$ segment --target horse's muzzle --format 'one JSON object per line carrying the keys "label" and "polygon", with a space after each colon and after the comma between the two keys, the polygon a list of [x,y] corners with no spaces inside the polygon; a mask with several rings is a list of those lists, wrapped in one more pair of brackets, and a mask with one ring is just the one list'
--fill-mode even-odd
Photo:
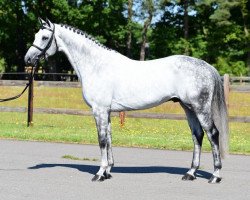
{"label": "horse's muzzle", "polygon": [[25,56],[25,61],[26,65],[31,65],[31,58],[30,57],[26,58]]}
{"label": "horse's muzzle", "polygon": [[29,49],[24,58],[24,60],[27,66],[36,66],[36,65],[40,59],[39,54],[36,53],[38,52],[34,52]]}
{"label": "horse's muzzle", "polygon": [[27,66],[36,66],[39,61],[39,58],[32,59],[29,57],[26,58],[25,56],[25,62]]}

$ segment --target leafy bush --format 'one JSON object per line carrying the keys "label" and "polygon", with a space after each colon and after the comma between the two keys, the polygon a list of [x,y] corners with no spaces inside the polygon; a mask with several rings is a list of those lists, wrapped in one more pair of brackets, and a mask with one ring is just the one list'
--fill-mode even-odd
{"label": "leafy bush", "polygon": [[0,73],[1,73],[5,72],[6,64],[5,59],[4,58],[0,58]]}
{"label": "leafy bush", "polygon": [[218,57],[217,62],[215,64],[216,67],[220,73],[221,74],[223,74],[227,73],[231,75],[241,76],[246,75],[247,75],[247,71],[248,73],[245,63],[242,61],[231,61],[227,58],[222,57]]}

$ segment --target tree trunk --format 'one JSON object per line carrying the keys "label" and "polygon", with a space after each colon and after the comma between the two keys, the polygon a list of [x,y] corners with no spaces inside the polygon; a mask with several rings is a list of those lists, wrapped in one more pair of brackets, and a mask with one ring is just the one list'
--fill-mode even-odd
{"label": "tree trunk", "polygon": [[49,73],[53,73],[52,74],[49,78],[49,80],[54,81],[60,81],[60,77],[59,77],[54,73],[58,73],[57,68],[56,59],[54,57],[50,57],[52,58],[49,58],[47,63],[48,65]]}
{"label": "tree trunk", "polygon": [[249,39],[250,41],[249,35],[248,24],[247,26],[248,22],[248,13],[247,4],[246,6],[247,2],[248,1],[242,1],[241,8],[241,12],[243,20],[243,24],[244,28],[245,37],[247,52],[247,56],[246,63],[248,70],[248,75],[250,75],[250,48]]}
{"label": "tree trunk", "polygon": [[147,35],[148,29],[151,23],[153,17],[154,9],[154,1],[152,0],[145,0],[145,8],[148,15],[147,19],[144,22],[142,33],[142,40],[140,54],[140,60],[145,60],[145,52],[147,39]]}
{"label": "tree trunk", "polygon": [[247,25],[247,15],[248,14],[244,13],[244,6],[242,9],[242,14],[243,20],[244,30],[245,36],[247,52],[247,58],[246,62],[248,70],[248,75],[250,75],[250,51],[249,36],[249,31]]}
{"label": "tree trunk", "polygon": [[133,9],[132,11],[133,4],[133,0],[128,0],[128,28],[127,43],[127,57],[131,58],[132,57],[131,53],[132,39],[132,23]]}
{"label": "tree trunk", "polygon": [[25,65],[24,58],[26,50],[26,46],[24,40],[23,24],[23,19],[24,15],[21,4],[21,1],[18,1],[16,4],[15,10],[17,19],[16,33],[17,41],[17,48],[16,55],[18,67],[17,66],[17,71],[20,72],[24,72],[24,67]]}
{"label": "tree trunk", "polygon": [[189,25],[188,10],[188,0],[184,0],[184,38],[187,40],[189,36]]}
{"label": "tree trunk", "polygon": [[247,62],[248,74],[250,77],[250,44],[248,44],[247,50],[248,48],[247,57]]}
{"label": "tree trunk", "polygon": [[[188,0],[184,0],[184,39],[187,41],[189,37],[189,23],[188,8],[189,4]],[[189,55],[189,48],[187,44],[185,47],[185,51],[184,53],[185,55]]]}
{"label": "tree trunk", "polygon": [[140,59],[141,61],[145,60],[145,51],[147,39],[147,32],[152,20],[153,14],[153,12],[149,10],[149,15],[148,19],[144,22],[144,24],[142,32],[142,41],[140,53]]}

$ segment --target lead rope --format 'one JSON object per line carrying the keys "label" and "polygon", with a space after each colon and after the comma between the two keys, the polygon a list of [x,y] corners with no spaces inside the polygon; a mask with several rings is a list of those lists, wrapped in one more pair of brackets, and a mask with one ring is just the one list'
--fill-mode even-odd
{"label": "lead rope", "polygon": [[[27,89],[30,85],[32,81],[33,77],[34,79],[35,72],[37,68],[39,61],[38,63],[38,59],[34,66],[32,66],[32,69],[29,76],[29,81],[26,85],[22,92],[19,94],[13,97],[2,99],[0,99],[0,102],[4,102],[14,100],[22,96]],[[46,52],[50,47],[52,43],[54,37],[55,29],[55,24],[53,27],[53,30],[45,28],[48,30],[52,32],[51,38],[50,39],[48,43],[44,49],[41,48],[34,44],[31,45],[41,51],[41,53],[39,57],[39,58],[43,56],[44,56],[45,59]],[[55,42],[57,50],[58,50],[58,46],[55,38]],[[42,27],[42,29],[44,28],[46,27]]]}
{"label": "lead rope", "polygon": [[36,66],[32,66],[31,72],[29,74],[29,81],[30,82],[26,83],[26,85],[22,92],[19,94],[15,96],[3,99],[0,99],[0,102],[4,102],[14,100],[22,96],[27,89],[30,85],[31,84],[33,77],[34,79],[35,72],[37,68],[38,62],[34,65]]}

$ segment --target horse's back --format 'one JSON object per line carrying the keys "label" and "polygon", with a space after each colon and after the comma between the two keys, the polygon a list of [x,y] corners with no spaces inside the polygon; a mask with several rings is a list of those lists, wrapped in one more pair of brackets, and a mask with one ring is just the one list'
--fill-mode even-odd
{"label": "horse's back", "polygon": [[136,61],[132,64],[129,64],[124,68],[126,72],[124,74],[122,79],[124,78],[139,86],[143,85],[150,88],[155,85],[159,89],[165,88],[170,91],[175,90],[179,88],[181,90],[187,88],[199,90],[202,87],[209,87],[213,86],[215,79],[219,79],[219,75],[216,69],[205,61],[195,58],[187,56],[181,55],[175,55],[159,59],[147,61]]}

